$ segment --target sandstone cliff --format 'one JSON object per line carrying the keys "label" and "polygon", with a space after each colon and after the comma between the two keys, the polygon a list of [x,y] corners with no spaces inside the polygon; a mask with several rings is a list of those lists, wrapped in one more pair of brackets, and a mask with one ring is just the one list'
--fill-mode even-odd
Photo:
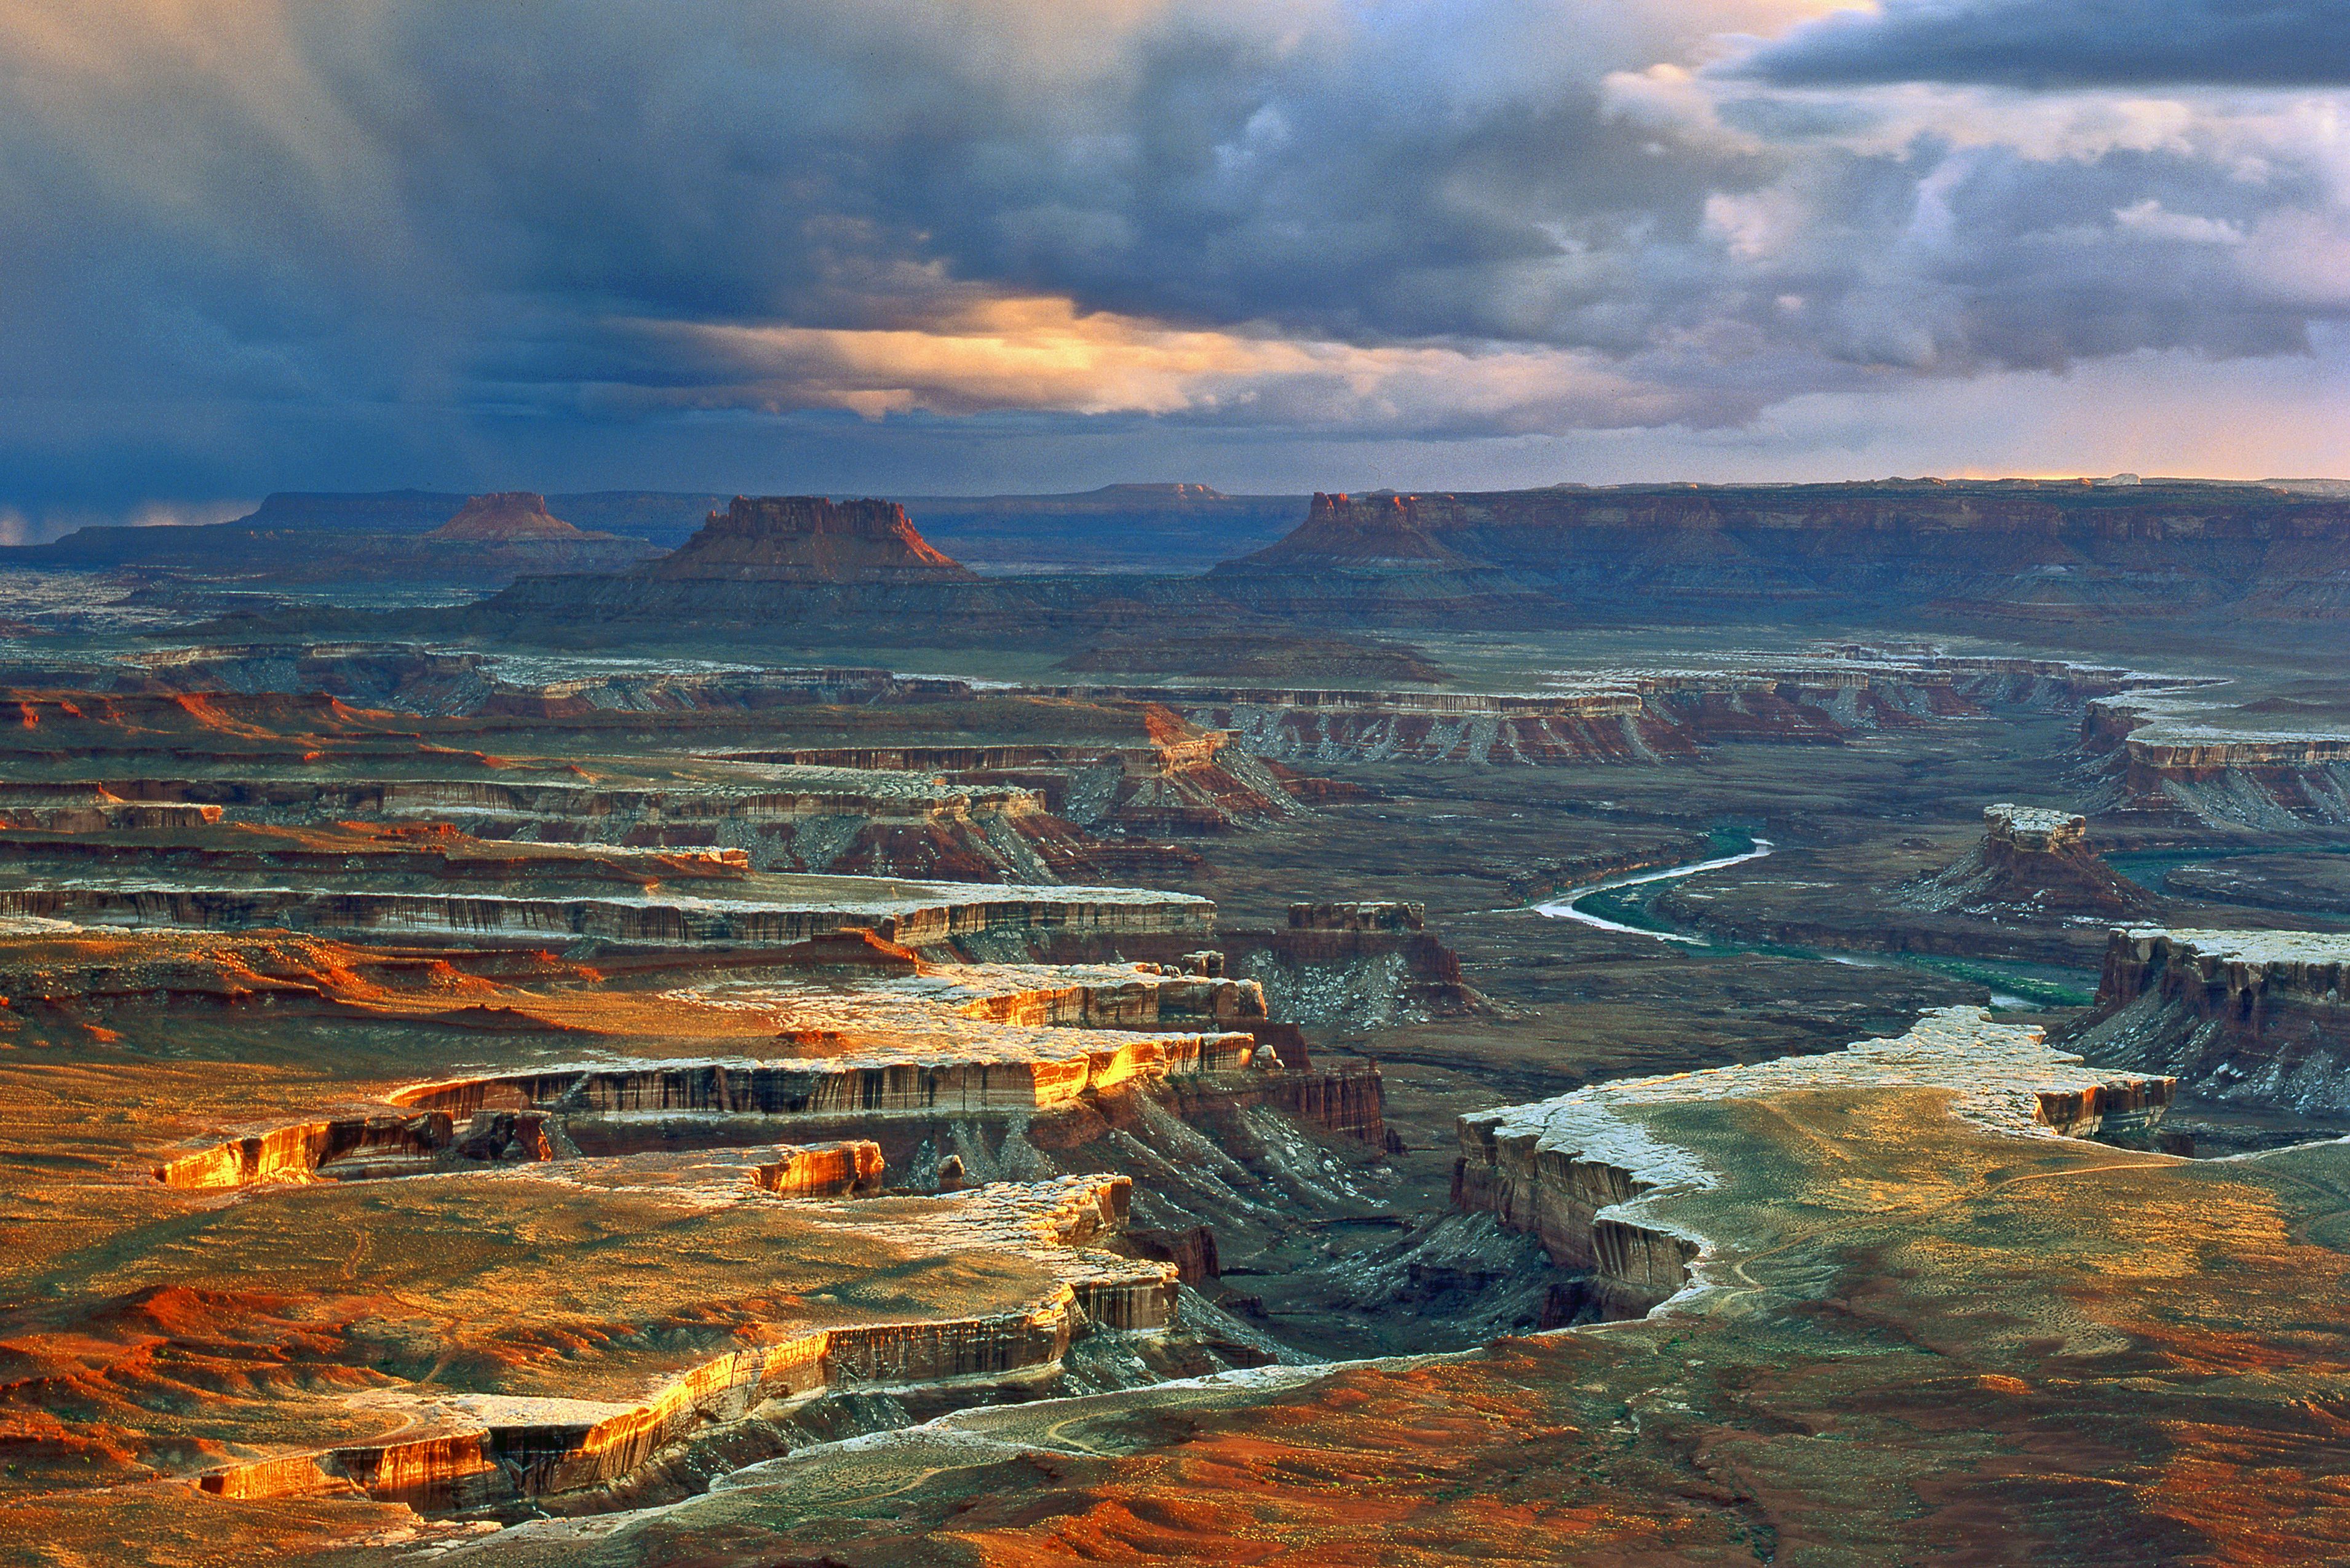
{"label": "sandstone cliff", "polygon": [[2350,936],[2321,932],[2182,930],[2141,927],[2113,931],[2095,1012],[2069,1044],[2104,1060],[2172,1073],[2204,1096],[2253,1106],[2321,1114],[2350,1110]]}
{"label": "sandstone cliff", "polygon": [[1725,1238],[1701,1233],[1672,1208],[1672,1198],[1716,1188],[1722,1179],[1695,1151],[1674,1141],[1672,1106],[1797,1094],[1920,1089],[1946,1092],[1957,1115],[2000,1129],[2074,1137],[2146,1129],[2163,1116],[2173,1097],[2175,1079],[2083,1065],[2080,1056],[2049,1049],[2038,1027],[1996,1024],[1983,1008],[1953,1007],[1929,1013],[1902,1037],[1863,1041],[1836,1053],[1594,1085],[1552,1100],[1460,1117],[1453,1188],[1454,1205],[1537,1236],[1555,1263],[1588,1275],[1587,1293],[1609,1316],[1643,1314],[1693,1285],[1721,1285],[1721,1276],[1700,1277],[1701,1261],[1721,1252]]}
{"label": "sandstone cliff", "polygon": [[2083,720],[2080,747],[2094,806],[2105,815],[2291,833],[2307,826],[2350,825],[2350,732],[2339,728],[2295,732],[2270,729],[2248,713],[2208,711],[2195,683],[2182,683],[2174,690],[2120,694],[2090,702]]}

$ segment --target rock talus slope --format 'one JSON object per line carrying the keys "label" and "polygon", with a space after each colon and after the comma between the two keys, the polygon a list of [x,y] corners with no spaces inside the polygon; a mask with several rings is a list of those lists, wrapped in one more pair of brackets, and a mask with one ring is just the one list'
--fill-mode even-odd
{"label": "rock talus slope", "polygon": [[2333,932],[2183,929],[2140,926],[2113,930],[2094,1012],[2068,1044],[2105,1060],[2171,1073],[2206,1096],[2253,1106],[2320,1113],[2350,1111],[2350,936]]}

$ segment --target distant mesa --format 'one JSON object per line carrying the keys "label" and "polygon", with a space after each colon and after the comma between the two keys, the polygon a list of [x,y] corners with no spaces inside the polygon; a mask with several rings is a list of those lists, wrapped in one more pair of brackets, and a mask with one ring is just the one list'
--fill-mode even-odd
{"label": "distant mesa", "polygon": [[875,498],[837,503],[821,496],[736,497],[724,514],[712,512],[702,530],[673,554],[640,566],[631,575],[650,579],[751,582],[873,584],[977,581],[976,575],[928,544],[916,530],[902,505]]}
{"label": "distant mesa", "polygon": [[1225,493],[1209,485],[1186,483],[1123,483],[1105,485],[1089,493],[1107,498],[1127,498],[1180,502],[1196,501],[1220,501],[1231,499]]}
{"label": "distant mesa", "polygon": [[[2334,496],[2219,482],[2141,479],[2140,483],[1892,480],[1836,484],[1565,486],[1511,492],[1315,496],[1305,520],[1284,539],[1218,567],[1215,589],[1268,609],[1399,625],[1503,624],[1499,616],[1583,622],[1654,618],[1727,622],[1803,614],[1896,611],[1939,625],[1988,618],[2034,622],[2223,615],[2324,621],[2350,617],[2350,509]],[[1276,598],[1277,579],[1314,578],[1313,590]]]}
{"label": "distant mesa", "polygon": [[1456,512],[1446,497],[1425,501],[1420,497],[1389,493],[1351,497],[1346,493],[1315,493],[1305,521],[1283,540],[1231,564],[1242,567],[1340,568],[1403,566],[1467,568],[1477,563],[1439,540],[1430,530],[1433,514]]}
{"label": "distant mesa", "polygon": [[535,492],[492,493],[472,497],[454,516],[425,535],[429,540],[458,542],[507,542],[537,541],[576,543],[613,535],[590,534],[550,514],[544,497]]}

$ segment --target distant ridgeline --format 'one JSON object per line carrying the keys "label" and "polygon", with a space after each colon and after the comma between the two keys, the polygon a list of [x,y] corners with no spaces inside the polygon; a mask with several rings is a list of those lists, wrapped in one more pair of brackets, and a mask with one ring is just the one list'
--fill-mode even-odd
{"label": "distant ridgeline", "polygon": [[1664,609],[1710,620],[1798,610],[1915,608],[1944,616],[2034,620],[2117,615],[2213,613],[2324,620],[2350,616],[2350,502],[2266,485],[2171,480],[2135,483],[1894,480],[1835,484],[1730,486],[1661,485],[1423,495],[1315,495],[1304,524],[1280,543],[1217,568],[1217,591],[1266,608],[1329,613],[1413,603],[1530,609],[1526,596],[1604,618],[1610,606],[1648,617]]}
{"label": "distant ridgeline", "polygon": [[[1316,495],[1286,537],[1196,576],[974,577],[914,532],[909,509],[880,501],[834,504],[811,498],[738,499],[676,555],[606,579],[525,579],[480,608],[506,626],[766,628],[761,638],[833,636],[858,640],[1055,644],[1073,637],[1116,638],[1178,616],[1222,628],[1534,627],[1660,619],[1710,622],[1898,616],[1919,624],[2040,624],[2165,617],[2325,621],[2350,617],[2350,502],[2250,483],[1892,481],[1853,484],[1731,487],[1656,486],[1430,495]],[[849,555],[790,532],[838,527],[854,512],[872,537]],[[753,514],[772,519],[755,549],[740,539]]]}
{"label": "distant ridgeline", "polygon": [[[241,520],[185,528],[88,526],[48,545],[0,550],[0,565],[92,569],[124,567],[253,575],[281,581],[438,579],[450,574],[488,588],[525,572],[612,571],[652,549],[671,550],[686,543],[731,498],[720,493],[609,491],[529,497],[539,514],[567,523],[574,549],[566,556],[507,562],[463,553],[419,551],[391,541],[483,536],[448,532],[462,512],[494,497],[404,489],[377,493],[278,493]],[[1191,572],[1277,539],[1293,525],[1305,496],[1230,496],[1200,484],[1113,484],[1083,493],[915,498],[905,504],[913,517],[947,549],[983,570]],[[580,534],[625,540],[628,548],[577,549]],[[544,542],[553,531],[528,530]]]}
{"label": "distant ridgeline", "polygon": [[[868,501],[608,492],[571,495],[273,495],[248,519],[202,528],[88,528],[49,545],[0,551],[0,563],[43,567],[139,567],[315,584],[399,579],[515,587],[484,609],[512,629],[588,618],[620,628],[707,627],[769,640],[814,633],[930,643],[1164,635],[1168,615],[1208,616],[1222,629],[1555,627],[1659,619],[1703,623],[1898,618],[1918,626],[2022,626],[2140,619],[2334,620],[2350,617],[2350,499],[2317,483],[1894,480],[1835,484],[1726,486],[1655,485],[1412,495],[1228,496],[1197,484],[1115,485],[1080,494]],[[745,504],[769,517],[755,545],[744,541]],[[847,522],[870,506],[877,535]]]}
{"label": "distant ridgeline", "polygon": [[654,547],[640,533],[609,531],[597,524],[661,514],[641,496],[546,497],[523,491],[468,495],[405,491],[373,494],[272,494],[246,518],[214,524],[162,527],[88,526],[48,545],[0,550],[0,566],[73,569],[146,569],[207,578],[248,578],[273,586],[311,587],[400,582],[493,588],[528,573],[614,571],[650,553]]}

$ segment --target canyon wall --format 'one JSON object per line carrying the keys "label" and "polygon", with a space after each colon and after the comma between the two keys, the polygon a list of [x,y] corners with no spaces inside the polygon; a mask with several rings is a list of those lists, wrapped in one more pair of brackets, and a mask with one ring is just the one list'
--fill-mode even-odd
{"label": "canyon wall", "polygon": [[1403,761],[1493,763],[1657,763],[1691,758],[1706,746],[1740,742],[1835,744],[1855,734],[1984,715],[1993,704],[2064,711],[2147,680],[2118,670],[2025,659],[1898,657],[1858,649],[1832,659],[1758,668],[1596,673],[1555,693],[1521,695],[1431,691],[1168,686],[1091,686],[1048,689],[1055,696],[1163,703],[1201,729],[1225,733],[1252,754],[1287,763]]}
{"label": "canyon wall", "polygon": [[2080,747],[2093,805],[2103,815],[2168,826],[2183,825],[2288,832],[2350,825],[2350,733],[2270,732],[2198,711],[2190,693],[2158,693],[2095,700],[2084,714]]}
{"label": "canyon wall", "polygon": [[2350,1110],[2350,936],[2320,932],[2205,930],[2133,927],[2111,934],[2095,1012],[2067,1044],[2103,1060],[2172,1073],[2204,1096],[2253,1106],[2323,1114]]}
{"label": "canyon wall", "polygon": [[633,1406],[561,1398],[463,1397],[420,1406],[411,1436],[226,1466],[199,1478],[203,1491],[243,1500],[359,1490],[374,1499],[435,1513],[607,1485],[630,1475],[664,1449],[702,1428],[742,1419],[763,1403],[830,1388],[1003,1379],[1056,1365],[1075,1338],[1097,1327],[1140,1333],[1162,1329],[1174,1320],[1179,1274],[1176,1262],[1123,1258],[1094,1247],[1120,1234],[1127,1224],[1131,1183],[1125,1177],[1084,1177],[968,1195],[963,1199],[999,1240],[1061,1259],[1066,1279],[1026,1309],[971,1317],[839,1325],[793,1334],[698,1364],[670,1378],[649,1398]]}
{"label": "canyon wall", "polygon": [[1865,1041],[1836,1053],[1594,1085],[1549,1101],[1459,1117],[1452,1191],[1455,1207],[1537,1237],[1555,1263],[1584,1276],[1586,1295],[1607,1315],[1638,1315],[1699,1282],[1698,1265],[1726,1240],[1703,1234],[1669,1198],[1707,1190],[1720,1181],[1699,1157],[1676,1144],[1657,1114],[1673,1106],[1843,1089],[1919,1088],[1947,1093],[1955,1114],[2008,1130],[2074,1137],[2147,1130],[2161,1118],[2174,1096],[2176,1079],[2083,1065],[2080,1056],[2049,1049],[2039,1027],[1995,1024],[1985,1009],[1960,1007],[1930,1012],[1902,1037]]}

